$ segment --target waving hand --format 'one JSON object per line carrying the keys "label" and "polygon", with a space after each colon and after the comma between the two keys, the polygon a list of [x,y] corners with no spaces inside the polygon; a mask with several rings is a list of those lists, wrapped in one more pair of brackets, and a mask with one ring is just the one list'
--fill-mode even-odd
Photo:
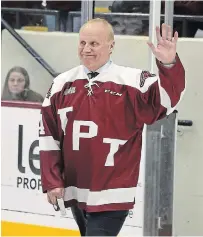
{"label": "waving hand", "polygon": [[162,24],[162,36],[161,36],[159,27],[156,27],[157,45],[157,47],[156,47],[152,44],[154,43],[148,42],[148,44],[156,58],[160,61],[165,64],[168,64],[173,63],[174,60],[176,55],[176,46],[178,38],[178,32],[175,32],[173,38],[172,35],[172,31],[170,26],[165,24]]}

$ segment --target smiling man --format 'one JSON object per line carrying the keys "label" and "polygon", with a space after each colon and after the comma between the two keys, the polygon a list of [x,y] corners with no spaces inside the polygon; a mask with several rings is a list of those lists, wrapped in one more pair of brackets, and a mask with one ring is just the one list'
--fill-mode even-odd
{"label": "smiling man", "polygon": [[115,65],[110,57],[115,44],[112,26],[106,21],[102,19],[92,19],[81,28],[79,36],[79,45],[78,49],[81,65],[74,68],[56,77],[43,103],[41,111],[40,136],[40,148],[41,177],[43,192],[47,193],[48,201],[52,204],[57,204],[57,198],[63,198],[66,207],[71,207],[74,216],[82,235],[91,236],[117,236],[122,227],[129,212],[134,206],[135,200],[135,190],[138,181],[142,142],[142,133],[144,124],[152,124],[156,121],[163,118],[173,112],[180,100],[185,89],[185,71],[176,52],[176,46],[178,38],[177,32],[172,36],[171,28],[163,23],[162,28],[162,35],[160,35],[160,28],[156,28],[158,44],[156,48],[150,41],[148,44],[157,60],[157,64],[159,71],[158,75],[139,69]]}
{"label": "smiling man", "polygon": [[80,58],[83,65],[89,69],[89,70],[94,71],[98,70],[100,67],[106,64],[110,58],[110,55],[114,46],[115,42],[114,41],[114,35],[113,30],[111,26],[109,23],[103,20],[95,20],[97,19],[90,21],[83,26],[80,31],[80,38],[79,45],[78,49]]}

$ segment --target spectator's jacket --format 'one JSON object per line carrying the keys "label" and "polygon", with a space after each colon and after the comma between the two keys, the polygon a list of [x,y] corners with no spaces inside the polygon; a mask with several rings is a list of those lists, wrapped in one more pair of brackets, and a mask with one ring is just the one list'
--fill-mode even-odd
{"label": "spectator's jacket", "polygon": [[29,89],[25,89],[22,93],[15,95],[11,93],[8,90],[7,92],[3,94],[2,99],[3,100],[23,101],[36,102],[42,103],[44,99],[40,94],[34,91]]}

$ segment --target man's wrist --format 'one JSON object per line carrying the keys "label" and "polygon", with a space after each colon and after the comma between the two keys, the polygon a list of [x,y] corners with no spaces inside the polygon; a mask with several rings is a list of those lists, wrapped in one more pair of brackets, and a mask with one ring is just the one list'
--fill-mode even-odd
{"label": "man's wrist", "polygon": [[176,62],[176,59],[175,59],[170,63],[164,63],[160,61],[160,64],[166,67],[170,67],[169,68],[173,66]]}

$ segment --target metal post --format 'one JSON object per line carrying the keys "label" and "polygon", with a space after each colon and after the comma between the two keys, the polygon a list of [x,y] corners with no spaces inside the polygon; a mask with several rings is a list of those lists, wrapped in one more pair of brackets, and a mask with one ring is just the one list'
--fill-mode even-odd
{"label": "metal post", "polygon": [[[159,0],[150,0],[150,8],[149,25],[149,41],[153,43],[156,47],[157,43],[156,36],[156,30],[155,32],[156,26],[160,26],[161,8],[161,1]],[[157,71],[156,62],[156,60],[150,48],[149,51],[149,70],[154,73],[158,72]]]}
{"label": "metal post", "polygon": [[16,29],[20,29],[20,13],[18,12],[16,12]]}
{"label": "metal post", "polygon": [[173,21],[174,5],[174,1],[172,0],[168,1],[165,1],[165,23],[171,26],[173,30]]}
{"label": "metal post", "polygon": [[95,1],[91,0],[86,1],[88,0],[84,1],[81,1],[81,25],[83,25],[85,23],[89,20],[93,18],[94,14],[94,2]]}
{"label": "metal post", "polygon": [[[150,5],[149,24],[149,41],[153,43],[155,45],[157,45],[156,34],[156,26],[160,26],[161,8],[161,1],[159,0],[150,0]],[[144,164],[144,168],[145,167],[143,172],[144,178],[143,188],[144,188],[143,194],[143,198],[145,201],[147,194],[146,185],[146,179],[147,175],[146,170],[149,165],[149,164],[146,159],[147,151],[147,134],[148,126],[145,125],[144,128],[142,136],[143,136],[142,153],[142,160]],[[150,48],[149,49],[149,70],[154,73],[156,73],[157,72],[156,61],[155,57],[152,52]],[[144,200],[143,203],[143,208],[142,206],[143,212],[143,235],[147,234],[148,235],[147,231],[148,225],[146,222],[147,205],[146,204]],[[155,230],[154,229],[150,231],[152,232],[151,233]]]}
{"label": "metal post", "polygon": [[56,31],[60,31],[60,16],[59,11],[55,16],[55,29]]}

